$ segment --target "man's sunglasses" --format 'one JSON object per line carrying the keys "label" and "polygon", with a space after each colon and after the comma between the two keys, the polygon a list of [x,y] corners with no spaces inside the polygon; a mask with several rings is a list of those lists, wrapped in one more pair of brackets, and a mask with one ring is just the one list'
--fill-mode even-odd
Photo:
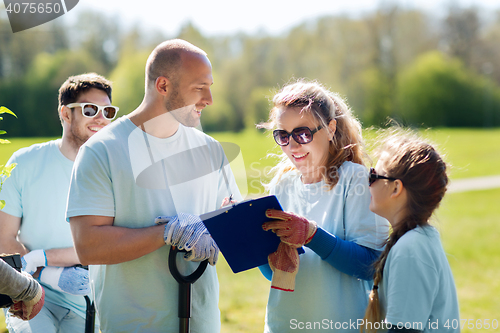
{"label": "man's sunglasses", "polygon": [[101,106],[91,103],[72,103],[65,106],[69,108],[81,107],[83,116],[88,118],[92,118],[96,116],[101,110],[105,119],[111,120],[114,119],[119,109],[118,107],[109,105],[110,106]]}
{"label": "man's sunglasses", "polygon": [[380,175],[377,174],[375,169],[374,168],[370,168],[369,176],[368,180],[369,182],[369,186],[371,186],[376,180],[380,179],[384,179],[392,181],[398,180],[396,178],[388,177]]}
{"label": "man's sunglasses", "polygon": [[295,141],[300,144],[306,144],[310,143],[313,139],[313,135],[322,128],[322,124],[316,128],[316,129],[312,130],[307,127],[301,127],[293,129],[291,134],[284,130],[273,130],[273,136],[277,144],[281,146],[287,146],[289,143],[289,139],[291,135]]}

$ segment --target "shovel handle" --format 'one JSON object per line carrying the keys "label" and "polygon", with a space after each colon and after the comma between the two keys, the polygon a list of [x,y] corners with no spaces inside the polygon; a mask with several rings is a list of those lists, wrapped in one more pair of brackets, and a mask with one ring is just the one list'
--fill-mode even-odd
{"label": "shovel handle", "polygon": [[176,257],[178,252],[187,252],[172,246],[169,255],[168,262],[170,271],[172,275],[179,284],[178,305],[179,328],[179,332],[184,333],[190,332],[189,323],[191,315],[191,286],[204,272],[208,263],[208,259],[201,262],[195,271],[189,275],[186,276],[181,274],[178,269],[176,262]]}
{"label": "shovel handle", "polygon": [[208,264],[208,259],[201,262],[197,269],[189,275],[182,275],[179,271],[177,267],[176,260],[176,256],[178,252],[187,252],[183,250],[180,250],[176,247],[172,246],[170,251],[168,260],[169,266],[170,271],[172,275],[179,284],[183,284],[187,283],[191,284],[198,280],[204,272]]}

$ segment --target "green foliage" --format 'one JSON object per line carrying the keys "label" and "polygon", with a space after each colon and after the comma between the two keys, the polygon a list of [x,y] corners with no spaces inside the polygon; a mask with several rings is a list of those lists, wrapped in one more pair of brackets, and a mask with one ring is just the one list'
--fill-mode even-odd
{"label": "green foliage", "polygon": [[269,114],[272,107],[272,99],[275,93],[276,93],[276,89],[271,87],[258,87],[253,89],[251,93],[245,114],[245,122],[246,128],[255,128],[255,125],[262,122],[266,122],[269,118]]}
{"label": "green foliage", "polygon": [[365,106],[361,115],[366,124],[374,124],[379,125],[384,123],[388,117],[392,117],[393,107],[392,99],[393,93],[390,80],[379,68],[373,67],[368,69],[362,73],[362,83],[365,101]]}
{"label": "green foliage", "polygon": [[213,103],[213,105],[207,107],[202,111],[201,123],[205,132],[219,131],[236,128],[237,116],[228,102],[227,90],[224,89],[225,85],[224,78],[221,78],[218,71],[214,69],[212,74],[214,80],[214,84],[211,88]]}
{"label": "green foliage", "polygon": [[[182,38],[205,50],[213,66],[214,78],[213,92],[214,104],[206,109],[202,119],[203,128],[210,131],[241,131],[262,119],[267,98],[272,99],[271,90],[276,90],[294,79],[303,77],[318,81],[344,97],[365,126],[381,126],[388,116],[416,126],[472,126],[487,127],[500,125],[500,48],[496,47],[500,31],[500,18],[485,21],[478,30],[478,13],[473,9],[450,9],[448,16],[438,19],[418,10],[411,10],[382,2],[377,10],[360,17],[326,16],[303,22],[280,35],[270,36],[262,32],[252,36],[240,33],[222,36],[205,36],[195,24],[187,22],[176,36],[170,36],[135,25],[127,31],[117,23],[119,19],[100,12],[83,11],[72,23],[46,25],[52,29],[42,32],[38,28],[19,34],[6,34],[8,22],[0,16],[0,99],[23,114],[22,122],[7,122],[10,133],[16,136],[57,136],[61,131],[57,111],[57,90],[67,76],[92,71],[107,76],[114,82],[113,103],[121,108],[121,115],[127,114],[139,105],[144,95],[144,69],[147,56],[158,43],[170,38]],[[87,29],[80,29],[90,21],[94,23]],[[447,56],[438,53],[445,48]]]}
{"label": "green foliage", "polygon": [[415,125],[436,126],[467,127],[500,126],[500,89],[493,82],[466,69],[458,59],[448,57],[437,51],[421,55],[411,66],[401,72],[398,82],[398,116],[402,118],[404,122]]}
{"label": "green foliage", "polygon": [[145,67],[146,61],[149,55],[149,52],[142,51],[144,52],[135,52],[124,54],[119,61],[117,66],[111,74],[110,78],[113,83],[113,104],[120,107],[119,115],[122,116],[129,113],[139,106],[142,101],[144,95],[145,73]]}
{"label": "green foliage", "polygon": [[[6,165],[8,166],[0,165],[0,192],[1,192],[5,179],[11,176],[12,171],[16,166],[18,164],[14,163],[10,163],[12,164]],[[5,200],[0,200],[0,210],[4,208],[6,203],[5,204]]]}
{"label": "green foliage", "polygon": [[[10,177],[12,170],[16,167],[16,163],[11,163],[13,164],[5,165],[0,165],[0,192],[1,192],[3,185],[4,182],[6,178]],[[0,110],[0,114],[10,114],[16,117],[17,119],[17,117],[12,111],[7,108],[1,105]],[[5,200],[0,200],[0,210],[4,208],[5,206]],[[6,140],[0,140],[0,143],[3,144],[10,143],[10,141]],[[0,135],[6,133],[6,131],[2,130],[0,130]],[[3,120],[3,117],[0,117],[0,120]]]}
{"label": "green foliage", "polygon": [[73,51],[69,50],[61,50],[55,53],[41,53],[36,56],[30,67],[27,74],[30,79],[27,83],[34,86],[45,85],[58,89],[63,82],[70,76],[93,71],[91,72],[103,73],[103,67],[100,62],[96,61],[94,57],[86,50]]}
{"label": "green foliage", "polygon": [[61,50],[55,53],[39,53],[32,62],[26,76],[18,79],[0,81],[0,99],[4,104],[14,105],[22,121],[16,122],[6,119],[5,125],[9,128],[9,133],[14,136],[50,136],[61,135],[61,125],[58,115],[58,103],[57,99],[59,87],[69,76],[92,71],[102,72],[102,66],[85,51],[77,51]]}

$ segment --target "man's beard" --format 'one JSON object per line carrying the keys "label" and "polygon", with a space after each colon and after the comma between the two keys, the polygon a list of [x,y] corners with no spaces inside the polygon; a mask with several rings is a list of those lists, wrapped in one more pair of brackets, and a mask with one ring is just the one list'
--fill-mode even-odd
{"label": "man's beard", "polygon": [[174,86],[170,99],[164,104],[166,108],[176,120],[185,126],[190,127],[195,127],[199,125],[199,119],[195,118],[192,114],[194,110],[195,106],[193,105],[187,105],[181,95],[180,97],[179,90]]}
{"label": "man's beard", "polygon": [[70,135],[68,139],[69,139],[71,145],[76,148],[80,148],[90,137],[91,136],[83,133],[82,134],[81,128],[74,121],[71,123],[70,130]]}

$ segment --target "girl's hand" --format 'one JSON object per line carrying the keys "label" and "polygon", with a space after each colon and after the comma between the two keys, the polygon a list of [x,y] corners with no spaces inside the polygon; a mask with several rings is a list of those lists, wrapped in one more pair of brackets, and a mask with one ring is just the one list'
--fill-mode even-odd
{"label": "girl's hand", "polygon": [[309,242],[317,231],[317,224],[313,221],[309,221],[305,218],[292,213],[286,212],[279,210],[270,209],[266,211],[266,217],[275,219],[275,221],[263,223],[262,228],[266,231],[271,230],[279,236],[282,242],[298,248]]}

